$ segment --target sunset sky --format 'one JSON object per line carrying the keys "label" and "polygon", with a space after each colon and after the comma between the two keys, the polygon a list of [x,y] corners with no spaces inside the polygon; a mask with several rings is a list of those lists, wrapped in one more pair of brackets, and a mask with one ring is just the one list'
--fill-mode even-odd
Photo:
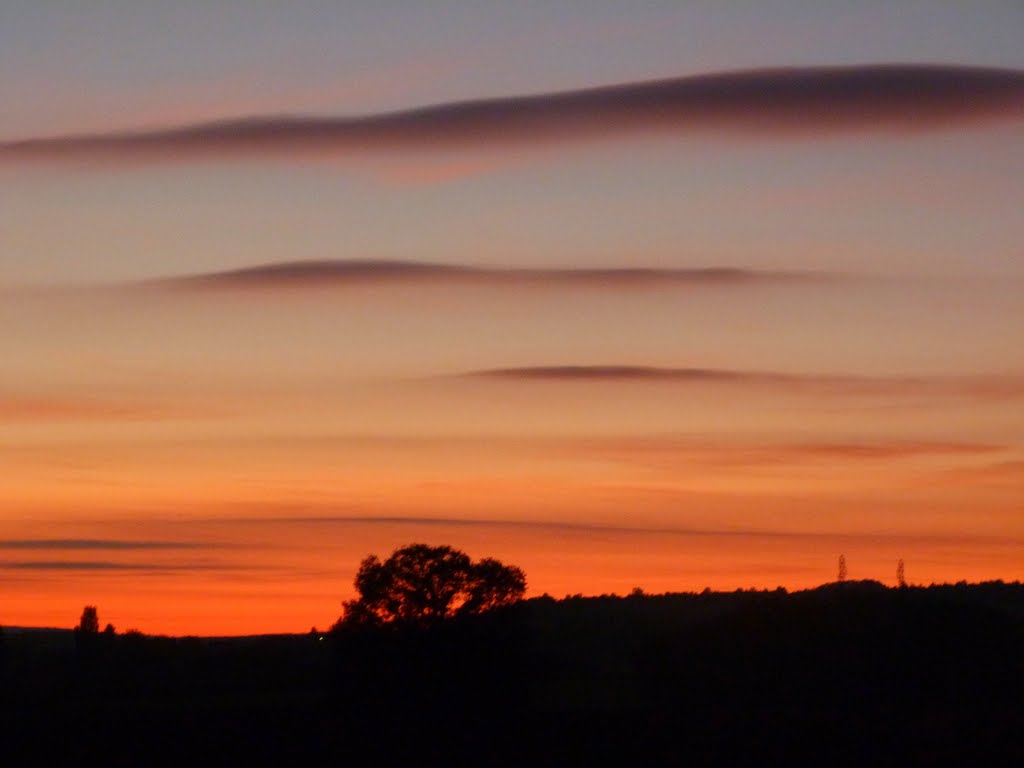
{"label": "sunset sky", "polygon": [[178,634],[300,632],[335,621],[361,558],[414,542],[451,545],[522,566],[531,595],[813,586],[833,579],[842,553],[851,577],[893,582],[900,557],[911,583],[1024,578],[1024,9],[1020,2],[648,2],[447,2],[4,0],[0,27],[0,625],[72,626],[86,603],[119,628]]}

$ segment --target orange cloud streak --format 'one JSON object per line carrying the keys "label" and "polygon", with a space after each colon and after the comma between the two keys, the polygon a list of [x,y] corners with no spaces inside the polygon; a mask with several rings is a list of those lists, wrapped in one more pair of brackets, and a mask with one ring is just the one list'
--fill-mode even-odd
{"label": "orange cloud streak", "polygon": [[169,406],[135,403],[114,402],[98,399],[49,397],[0,398],[0,425],[5,423],[23,424],[65,422],[135,422],[172,420],[186,415],[179,410]]}

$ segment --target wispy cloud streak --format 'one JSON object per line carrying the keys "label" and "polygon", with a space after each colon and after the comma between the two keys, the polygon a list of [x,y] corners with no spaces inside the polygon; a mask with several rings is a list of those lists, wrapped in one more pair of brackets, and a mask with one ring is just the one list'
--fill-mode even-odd
{"label": "wispy cloud streak", "polygon": [[111,561],[0,561],[0,570],[29,571],[96,571],[119,572],[144,572],[149,573],[254,570],[250,568],[244,568],[215,564],[136,563],[130,563]]}
{"label": "wispy cloud streak", "polygon": [[160,550],[175,550],[208,548],[215,545],[195,542],[99,539],[2,539],[0,543],[0,550],[49,550],[72,551],[90,550],[107,551]]}
{"label": "wispy cloud streak", "polygon": [[951,457],[989,455],[1009,450],[1007,445],[984,443],[916,440],[884,440],[848,442],[771,443],[767,442],[719,442],[683,437],[662,436],[644,437],[627,436],[616,438],[584,438],[576,440],[570,447],[599,454],[614,454],[635,456],[658,455],[682,455],[688,458],[703,457],[714,462],[724,458],[736,463],[758,463],[814,459],[849,461],[865,461],[931,457]]}
{"label": "wispy cloud streak", "polygon": [[549,534],[555,532],[582,535],[640,535],[732,539],[743,537],[803,540],[877,540],[881,537],[893,540],[910,539],[921,542],[983,542],[995,545],[1010,545],[1009,541],[1001,537],[979,535],[902,533],[898,532],[870,533],[805,531],[751,527],[712,528],[673,526],[616,525],[590,522],[439,517],[389,516],[374,517],[366,516],[327,515],[308,517],[278,517],[235,519],[232,524],[241,526],[286,524],[316,527],[401,527],[406,529],[423,528],[468,528],[535,531]]}
{"label": "wispy cloud streak", "polygon": [[195,418],[203,414],[186,412],[170,406],[117,402],[88,398],[0,396],[0,424],[24,424],[66,422],[141,422],[166,421],[178,418]]}
{"label": "wispy cloud streak", "polygon": [[992,444],[918,441],[890,441],[892,442],[834,443],[808,443],[782,446],[780,452],[794,455],[847,461],[864,460],[884,460],[938,456],[972,456],[996,453],[1007,450],[1006,446]]}
{"label": "wispy cloud streak", "polygon": [[1024,396],[1024,376],[1017,375],[967,376],[868,376],[833,374],[812,374],[703,368],[614,365],[558,365],[486,369],[461,374],[453,378],[501,381],[567,383],[612,383],[616,382],[692,384],[708,384],[784,390],[806,393],[875,396],[911,396],[926,395],[964,397],[983,399],[1014,398]]}
{"label": "wispy cloud streak", "polygon": [[526,145],[650,134],[730,133],[754,137],[784,134],[803,136],[844,133],[904,133],[910,131],[948,129],[959,124],[1024,118],[1024,72],[1016,70],[920,65],[875,65],[871,66],[769,69],[702,75],[552,93],[441,104],[397,112],[356,117],[277,116],[198,124],[162,130],[27,139],[0,144],[0,163],[63,160],[215,160],[233,156],[344,154]]}
{"label": "wispy cloud streak", "polygon": [[823,281],[839,277],[825,273],[755,270],[728,267],[680,268],[497,268],[409,261],[367,260],[321,260],[275,263],[234,270],[151,280],[135,284],[142,287],[177,290],[262,290],[355,285],[420,283],[495,286],[545,285],[577,287],[615,287],[704,286]]}
{"label": "wispy cloud streak", "polygon": [[1024,460],[1016,459],[985,464],[981,466],[960,467],[947,470],[939,475],[939,479],[959,488],[967,486],[987,486],[1002,487],[1015,490],[1024,488]]}

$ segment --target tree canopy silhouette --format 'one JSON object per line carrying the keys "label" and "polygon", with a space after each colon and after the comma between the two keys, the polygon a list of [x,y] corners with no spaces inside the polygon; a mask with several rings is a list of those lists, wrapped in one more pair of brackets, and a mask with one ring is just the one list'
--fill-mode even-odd
{"label": "tree canopy silhouette", "polygon": [[520,568],[504,564],[494,558],[485,558],[475,562],[466,554],[449,546],[431,546],[424,544],[413,544],[396,550],[384,562],[373,554],[363,560],[355,579],[355,586],[360,597],[343,603],[344,613],[338,626],[407,626],[426,627],[456,616],[478,614],[515,603],[523,597],[526,587],[526,576]]}
{"label": "tree canopy silhouette", "polygon": [[94,606],[86,606],[83,610],[78,626],[74,629],[81,635],[88,636],[94,636],[99,634],[99,622],[97,608]]}

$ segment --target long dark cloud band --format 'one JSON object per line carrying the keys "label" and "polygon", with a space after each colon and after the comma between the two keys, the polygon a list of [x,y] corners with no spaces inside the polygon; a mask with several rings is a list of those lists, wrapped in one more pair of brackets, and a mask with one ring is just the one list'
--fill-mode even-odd
{"label": "long dark cloud band", "polygon": [[465,284],[501,286],[506,285],[554,285],[608,287],[636,287],[821,282],[840,277],[820,272],[767,271],[725,267],[685,268],[631,267],[607,268],[504,268],[406,261],[362,260],[325,260],[275,263],[234,270],[143,281],[141,287],[182,290],[233,290],[400,283]]}
{"label": "long dark cloud band", "polygon": [[359,117],[262,117],[191,125],[165,130],[26,139],[0,144],[0,163],[40,160],[99,160],[214,159],[239,155],[300,155],[310,152],[343,155],[371,151],[426,150],[515,145],[614,137],[642,133],[688,134],[693,132],[809,135],[854,132],[904,133],[910,131],[945,129],[958,124],[1024,118],[1024,72],[1016,70],[924,65],[878,65],[870,66],[768,69],[684,77],[546,94],[476,100]]}

